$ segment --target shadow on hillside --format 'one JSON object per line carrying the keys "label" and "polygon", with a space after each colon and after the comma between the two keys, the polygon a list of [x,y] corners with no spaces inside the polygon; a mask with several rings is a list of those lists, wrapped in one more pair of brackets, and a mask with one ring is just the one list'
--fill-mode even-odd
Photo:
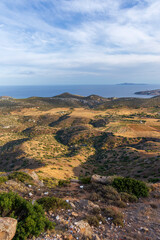
{"label": "shadow on hillside", "polygon": [[[160,156],[156,156],[154,157],[148,153],[146,146],[150,141],[155,144],[160,142],[160,139],[156,138],[144,138],[140,139],[137,143],[131,143],[131,138],[129,143],[127,138],[122,138],[118,145],[116,141],[116,137],[112,134],[107,134],[109,135],[105,137],[104,135],[96,137],[93,143],[93,146],[95,150],[94,154],[89,156],[85,162],[81,164],[77,167],[75,167],[73,171],[75,175],[79,177],[78,173],[83,176],[91,175],[95,174],[104,175],[121,175],[127,177],[127,176],[134,177],[141,179],[145,179],[152,176],[157,177],[159,176],[158,166],[160,162]],[[142,149],[145,151],[143,152],[136,151]],[[107,148],[104,147],[107,142]],[[144,150],[142,147],[144,145]]]}
{"label": "shadow on hillside", "polygon": [[60,117],[59,118],[59,119],[55,121],[50,123],[49,125],[50,127],[54,127],[61,122],[69,118],[70,118],[69,114],[66,114]]}
{"label": "shadow on hillside", "polygon": [[27,158],[26,155],[26,154],[21,147],[21,145],[25,142],[29,140],[29,138],[22,138],[24,139],[20,139],[7,142],[7,143],[0,147],[0,161],[1,171],[5,171],[18,170],[22,168],[25,169],[25,168],[34,169],[38,167],[44,166],[44,164],[39,161],[39,160]]}

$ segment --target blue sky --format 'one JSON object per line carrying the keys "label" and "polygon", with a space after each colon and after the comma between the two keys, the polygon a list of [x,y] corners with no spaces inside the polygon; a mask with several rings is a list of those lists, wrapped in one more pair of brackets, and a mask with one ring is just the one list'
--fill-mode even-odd
{"label": "blue sky", "polygon": [[152,83],[160,84],[160,0],[13,0],[0,0],[0,85],[18,85],[85,84],[111,84],[123,82]]}

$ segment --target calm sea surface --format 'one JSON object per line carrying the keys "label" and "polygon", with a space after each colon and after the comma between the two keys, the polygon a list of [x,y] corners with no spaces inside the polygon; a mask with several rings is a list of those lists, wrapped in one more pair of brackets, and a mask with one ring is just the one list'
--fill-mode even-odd
{"label": "calm sea surface", "polygon": [[151,96],[149,96],[135,95],[134,93],[138,91],[152,90],[156,89],[160,89],[160,85],[70,85],[64,86],[60,85],[62,86],[0,86],[0,96],[10,96],[14,98],[26,98],[34,96],[43,97],[50,97],[66,92],[68,92],[72,94],[76,94],[84,96],[88,96],[92,94],[94,94],[105,97],[140,97],[147,98]]}

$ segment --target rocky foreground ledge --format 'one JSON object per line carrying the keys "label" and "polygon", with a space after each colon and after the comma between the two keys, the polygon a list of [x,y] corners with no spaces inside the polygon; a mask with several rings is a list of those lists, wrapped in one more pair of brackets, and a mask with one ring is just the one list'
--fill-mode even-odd
{"label": "rocky foreground ledge", "polygon": [[13,239],[14,235],[15,236],[17,224],[17,220],[12,218],[6,218],[8,217],[2,218],[0,216],[0,240],[9,240]]}
{"label": "rocky foreground ledge", "polygon": [[[53,188],[49,188],[38,181],[38,177],[34,171],[26,171],[37,180],[35,185],[35,181],[29,183],[20,181],[20,175],[22,178],[22,173],[16,174],[16,178],[13,179],[0,184],[0,192],[6,192],[11,190],[16,192],[33,205],[37,202],[40,203],[40,199],[45,198],[47,203],[47,209],[44,204],[45,216],[53,223],[55,223],[55,229],[42,233],[37,237],[28,237],[23,240],[121,240],[140,240],[144,239],[151,240],[156,240],[160,239],[160,183],[150,185],[150,192],[148,196],[137,198],[133,195],[122,192],[118,192],[113,186],[113,180],[117,178],[116,176],[105,176],[93,175],[91,178],[87,177],[83,179],[74,179],[69,182],[61,182],[61,186],[54,186]],[[0,218],[0,240],[20,240],[15,236],[17,221],[11,218]],[[63,200],[63,207],[60,208],[54,207],[50,203],[51,198],[54,205],[56,198]],[[66,208],[64,202],[70,207]],[[17,182],[17,176],[19,176],[19,182]],[[13,177],[13,172],[11,176]]]}

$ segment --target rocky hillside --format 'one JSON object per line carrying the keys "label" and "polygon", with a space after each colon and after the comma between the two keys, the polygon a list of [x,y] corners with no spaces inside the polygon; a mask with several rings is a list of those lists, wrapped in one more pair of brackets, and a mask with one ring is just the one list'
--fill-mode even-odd
{"label": "rocky hillside", "polygon": [[0,162],[1,166],[0,181],[0,228],[0,236],[8,236],[9,232],[1,230],[5,228],[5,217],[17,219],[16,234],[14,230],[16,225],[13,220],[14,227],[10,233],[10,237],[15,233],[14,240],[35,240],[92,239],[101,240],[110,239],[153,239],[157,240],[160,236],[159,208],[160,191],[159,187],[160,177],[160,96],[149,99],[123,98],[117,99],[108,99],[93,95],[85,97],[65,93],[58,96],[49,98],[40,98],[36,97],[25,99],[0,98]]}
{"label": "rocky hillside", "polygon": [[[58,181],[56,184],[49,187],[47,183],[40,181],[36,173],[30,170],[15,172],[7,174],[1,173],[0,182],[0,213],[2,217],[14,217],[19,221],[15,232],[16,222],[10,225],[13,227],[7,228],[7,218],[0,218],[0,234],[4,232],[10,236],[10,240],[15,235],[14,239],[33,239],[40,240],[44,239],[48,240],[59,239],[89,239],[94,240],[117,239],[151,239],[156,240],[160,235],[159,227],[160,203],[160,188],[159,184],[154,184],[146,185],[145,183],[132,179],[114,176],[110,177],[95,175],[77,180],[73,179],[69,181]],[[39,226],[41,219],[37,216],[36,207],[41,211],[43,221],[49,221],[46,226]],[[10,198],[10,211],[4,211],[4,207],[8,205],[7,199]],[[48,227],[51,231],[44,232]],[[0,239],[6,240],[9,238],[5,237]],[[20,208],[23,203],[23,210]],[[4,226],[2,231],[2,221]],[[16,208],[14,204],[18,204]],[[25,214],[26,208],[28,209]],[[45,216],[43,215],[45,210]],[[24,223],[27,221],[27,225]],[[33,235],[38,237],[32,237]]]}

